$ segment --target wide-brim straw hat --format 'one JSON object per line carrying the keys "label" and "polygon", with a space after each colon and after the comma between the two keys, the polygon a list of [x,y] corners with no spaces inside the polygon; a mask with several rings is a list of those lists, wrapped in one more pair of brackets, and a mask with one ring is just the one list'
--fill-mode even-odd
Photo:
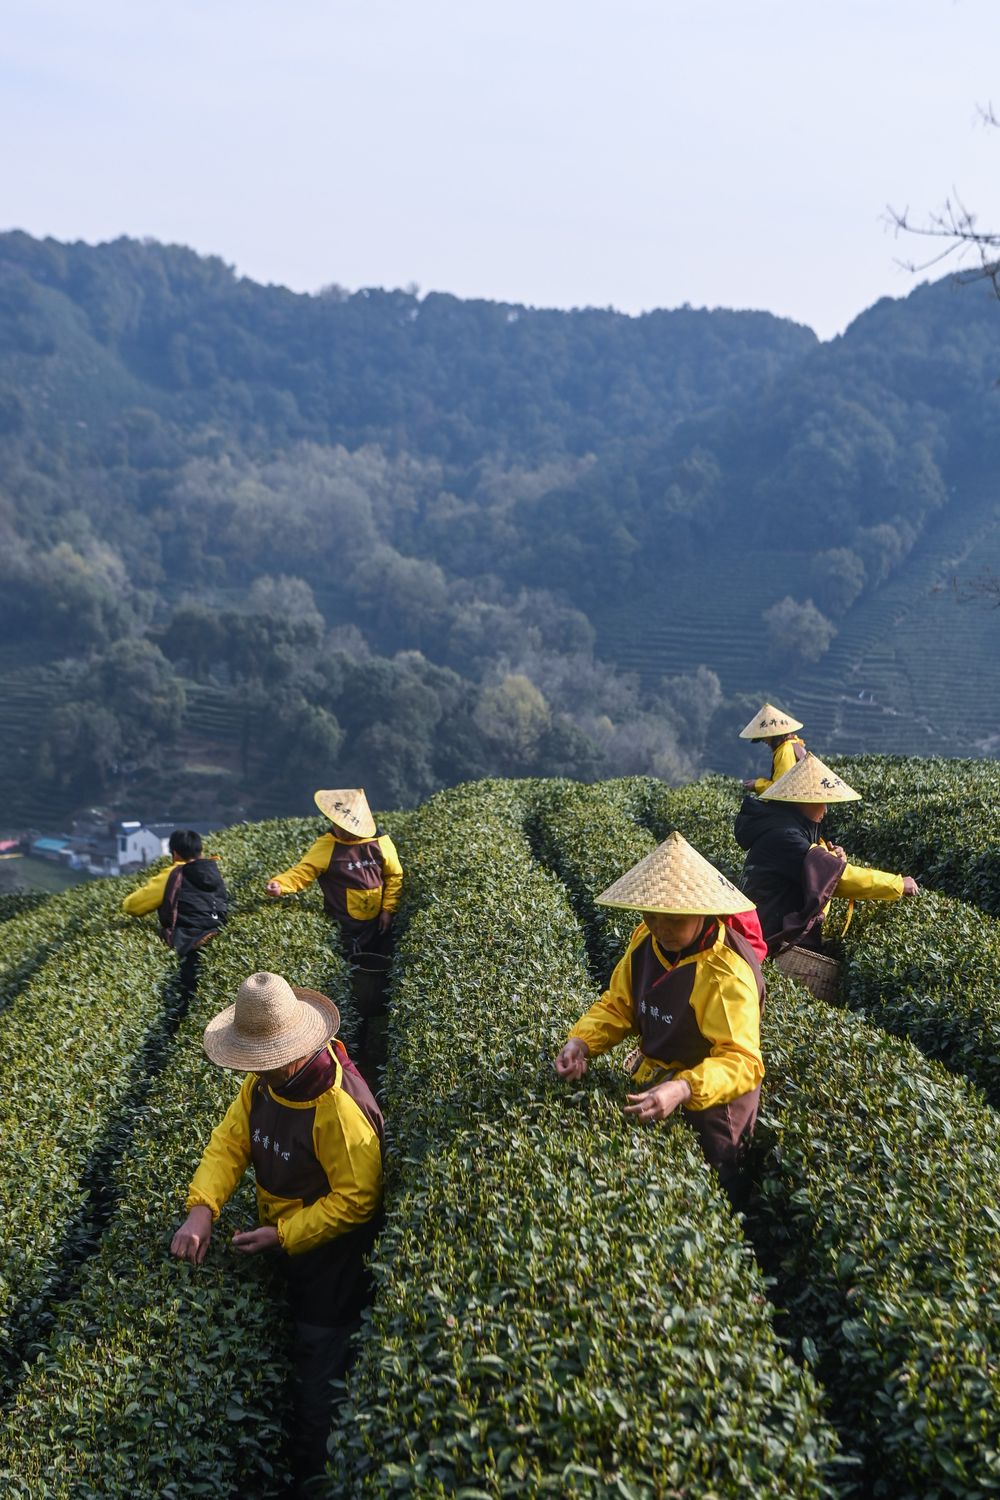
{"label": "wide-brim straw hat", "polygon": [[829,804],[861,800],[861,794],[856,791],[812,753],[808,751],[804,758],[761,793],[761,799],[806,804]]}
{"label": "wide-brim straw hat", "polygon": [[339,828],[356,837],[367,839],[375,836],[376,825],[363,789],[362,788],[319,790],[314,793],[314,801],[324,815]]}
{"label": "wide-brim straw hat", "polygon": [[739,738],[753,740],[765,739],[797,731],[804,726],[801,722],[769,703],[765,703],[744,729],[740,731]]}
{"label": "wide-brim straw hat", "polygon": [[282,976],[265,971],[250,975],[241,985],[234,1004],[214,1017],[204,1031],[203,1046],[209,1058],[220,1066],[251,1072],[261,1072],[282,1067],[301,1058],[310,1057],[336,1034],[340,1025],[339,1009],[328,997],[312,989],[292,987]]}
{"label": "wide-brim straw hat", "polygon": [[676,915],[726,915],[753,911],[756,905],[690,845],[679,832],[675,831],[650,854],[623,875],[595,899],[602,905]]}

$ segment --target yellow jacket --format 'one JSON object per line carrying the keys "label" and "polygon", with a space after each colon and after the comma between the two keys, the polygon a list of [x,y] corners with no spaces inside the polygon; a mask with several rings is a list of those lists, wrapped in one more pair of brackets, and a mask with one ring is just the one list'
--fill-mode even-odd
{"label": "yellow jacket", "polygon": [[[727,1103],[756,1088],[765,1076],[760,1046],[760,1002],[755,978],[747,962],[726,943],[724,925],[720,920],[714,944],[671,965],[654,938],[653,951],[666,973],[696,965],[688,1001],[699,1033],[711,1044],[707,1057],[694,1067],[686,1068],[674,1058],[654,1058],[675,1077],[688,1081],[692,1095],[685,1108],[696,1111]],[[639,922],[602,998],[575,1024],[568,1035],[584,1040],[593,1056],[606,1052],[627,1036],[638,1032],[632,997],[632,954],[650,934],[644,922]]]}
{"label": "yellow jacket", "polygon": [[[277,1091],[259,1082],[258,1074],[248,1073],[239,1094],[213,1133],[191,1183],[187,1197],[187,1210],[199,1204],[209,1207],[215,1220],[253,1159],[255,1163],[258,1212],[261,1224],[276,1227],[280,1245],[291,1255],[302,1254],[370,1220],[379,1206],[382,1184],[381,1140],[369,1117],[345,1086],[345,1075],[335,1043],[330,1049],[335,1063],[335,1082],[316,1099],[300,1102],[283,1099]],[[318,1168],[328,1190],[307,1205],[303,1198],[271,1192],[261,1184],[261,1169],[256,1166],[262,1142],[251,1140],[251,1111],[255,1108],[254,1091],[259,1085],[263,1091],[275,1140],[263,1140],[264,1160],[271,1171],[294,1180]],[[283,1168],[281,1157],[293,1159]]]}
{"label": "yellow jacket", "polygon": [[121,904],[124,913],[134,916],[141,916],[157,910],[164,900],[165,888],[169,877],[179,861],[174,861],[155,874],[142,886],[124,898]]}
{"label": "yellow jacket", "polygon": [[[903,896],[903,876],[867,867],[857,866],[847,863],[836,886],[834,894],[838,897],[853,900],[876,900],[895,901]],[[824,848],[830,848],[824,839],[819,844]]]}
{"label": "yellow jacket", "polygon": [[805,742],[797,735],[793,735],[783,741],[773,750],[771,778],[760,777],[754,781],[754,791],[758,796],[795,765],[800,757],[797,756],[795,747],[799,746],[805,752]]}
{"label": "yellow jacket", "polygon": [[[392,913],[398,909],[403,879],[403,871],[393,840],[386,834],[370,840],[341,840],[330,832],[321,835],[295,865],[273,877],[285,894],[300,891],[319,878],[324,886],[324,896],[333,914],[362,922],[377,917],[380,911]],[[362,854],[373,845],[377,846],[381,875],[363,877],[355,881],[347,868],[352,850]],[[343,869],[345,873],[337,891],[330,892],[321,878],[336,869]]]}

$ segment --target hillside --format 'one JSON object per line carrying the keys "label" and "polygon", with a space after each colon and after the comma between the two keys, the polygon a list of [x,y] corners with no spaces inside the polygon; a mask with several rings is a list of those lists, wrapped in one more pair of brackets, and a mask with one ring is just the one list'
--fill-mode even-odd
{"label": "hillside", "polygon": [[232,817],[296,811],[332,766],[384,803],[409,804],[452,782],[489,773],[594,776],[645,770],[675,781],[706,767],[746,772],[731,730],[765,695],[797,710],[818,749],[993,754],[1000,740],[1000,704],[981,689],[999,645],[1000,615],[953,590],[999,570],[1000,312],[983,287],[942,282],[878,304],[829,344],[769,314],[683,308],[634,318],[596,309],[557,312],[376,289],[305,296],[239,279],[224,263],[153,243],[67,244],[0,235],[0,620],[3,624],[0,789],[10,820],[48,827],[93,798],[145,815]]}
{"label": "hillside", "polygon": [[[838,1006],[820,1002],[768,964],[762,1040],[766,1071],[748,1214],[734,1216],[689,1132],[675,1120],[644,1129],[624,1118],[620,1053],[597,1059],[577,1084],[559,1083],[549,1063],[570,1025],[596,997],[634,919],[594,901],[608,883],[676,826],[722,870],[741,859],[730,832],[737,792],[719,779],[673,789],[641,776],[588,786],[562,780],[488,781],[447,790],[415,810],[385,816],[407,872],[390,988],[388,1061],[379,1088],[390,1127],[385,1224],[375,1252],[377,1295],[331,1438],[326,1495],[620,1495],[652,1500],[664,1491],[844,1500],[863,1494],[964,1500],[1000,1479],[1000,1319],[997,1315],[1000,1197],[995,1111],[1000,1099],[1000,867],[978,808],[997,803],[997,764],[871,759],[842,766],[865,796],[841,831],[856,859],[905,857],[926,887],[912,902],[861,906],[838,949],[844,980]],[[286,862],[312,833],[304,819],[236,826],[213,841],[236,900],[230,921],[206,951],[199,990],[186,1010],[152,922],[123,919],[118,904],[133,881],[110,881],[0,911],[0,1035],[15,1068],[0,1110],[0,1187],[6,1228],[0,1260],[0,1477],[11,1495],[128,1497],[187,1485],[266,1500],[285,1492],[288,1354],[268,1265],[227,1253],[226,1234],[254,1213],[245,1185],[226,1209],[203,1267],[171,1261],[166,1243],[203,1141],[233,1095],[237,1080],[204,1059],[201,1032],[253,967],[274,968],[337,999],[349,1050],[358,1024],[347,969],[332,945],[315,889],[276,905],[261,899],[261,872]],[[52,1067],[59,1069],[60,1110],[51,1112]],[[66,1035],[74,1036],[74,1068],[63,1067]]]}

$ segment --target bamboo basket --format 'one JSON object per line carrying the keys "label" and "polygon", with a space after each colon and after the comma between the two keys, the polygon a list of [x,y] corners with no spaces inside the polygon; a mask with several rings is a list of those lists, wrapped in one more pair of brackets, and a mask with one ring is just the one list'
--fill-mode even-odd
{"label": "bamboo basket", "polygon": [[823,954],[793,945],[775,958],[776,965],[784,974],[804,984],[818,999],[834,1002],[838,999],[840,986],[840,963]]}

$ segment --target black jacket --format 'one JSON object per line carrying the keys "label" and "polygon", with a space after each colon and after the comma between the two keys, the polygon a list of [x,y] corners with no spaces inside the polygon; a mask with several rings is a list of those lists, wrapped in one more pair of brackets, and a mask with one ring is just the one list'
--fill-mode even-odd
{"label": "black jacket", "polygon": [[746,796],[734,824],[735,839],[747,853],[740,883],[742,890],[756,903],[764,937],[772,954],[791,943],[811,939],[810,946],[819,946],[823,908],[835,889],[846,862],[824,850],[812,849],[821,839],[820,825],[807,819],[796,804],[769,801]]}
{"label": "black jacket", "polygon": [[178,865],[172,870],[165,887],[164,898],[158,910],[161,937],[181,958],[214,935],[225,921],[229,906],[228,893],[216,860],[211,858],[199,858]]}

